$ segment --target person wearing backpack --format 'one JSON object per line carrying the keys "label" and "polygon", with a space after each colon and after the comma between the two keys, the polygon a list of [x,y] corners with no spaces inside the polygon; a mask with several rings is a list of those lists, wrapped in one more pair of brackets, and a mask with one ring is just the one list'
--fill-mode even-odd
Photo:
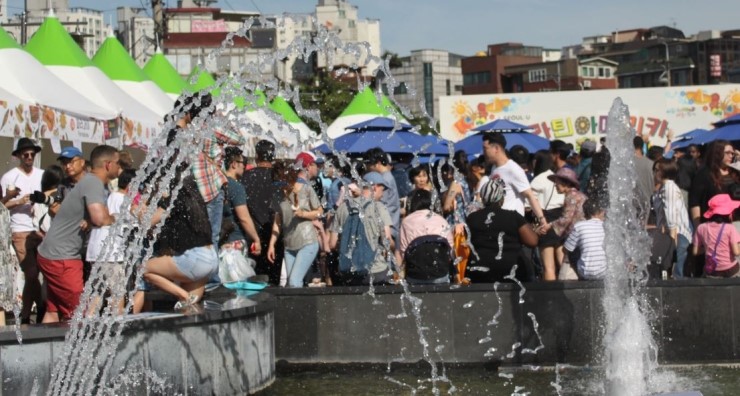
{"label": "person wearing backpack", "polygon": [[740,205],[740,201],[733,200],[729,194],[717,194],[708,201],[708,209],[703,215],[708,220],[697,227],[693,240],[693,254],[697,255],[704,252],[705,256],[704,276],[710,278],[719,278],[740,277],[740,266],[736,257],[740,254],[740,235],[732,223],[732,214]]}
{"label": "person wearing backpack", "polygon": [[385,191],[389,187],[383,177],[377,172],[369,172],[363,176],[365,184],[359,196],[347,197],[337,210],[334,221],[330,228],[330,248],[339,250],[339,283],[347,285],[365,285],[386,283],[389,279],[389,263],[394,247],[391,231],[392,220],[387,208],[380,201]]}

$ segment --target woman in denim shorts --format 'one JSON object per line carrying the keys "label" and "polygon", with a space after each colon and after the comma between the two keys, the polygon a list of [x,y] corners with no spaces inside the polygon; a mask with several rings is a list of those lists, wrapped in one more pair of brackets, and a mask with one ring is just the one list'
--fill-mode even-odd
{"label": "woman in denim shorts", "polygon": [[[183,180],[183,185],[167,217],[154,247],[154,257],[147,262],[144,270],[143,279],[154,286],[178,298],[175,309],[186,308],[196,303],[202,297],[205,285],[209,279],[218,269],[218,256],[211,242],[211,228],[205,203],[192,176],[188,175]],[[158,209],[151,223],[156,224],[168,209],[169,198],[160,200]],[[180,178],[179,173],[173,182],[174,187]]]}

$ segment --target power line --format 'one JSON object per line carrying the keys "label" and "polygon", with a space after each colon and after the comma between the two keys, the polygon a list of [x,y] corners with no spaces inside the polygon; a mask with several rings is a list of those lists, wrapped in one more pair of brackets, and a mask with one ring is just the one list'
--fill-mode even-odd
{"label": "power line", "polygon": [[253,5],[257,10],[261,15],[262,13],[262,11],[261,10],[254,0],[250,0]]}
{"label": "power line", "polygon": [[232,6],[228,0],[224,0],[224,1],[229,8],[233,11],[236,11],[233,6]]}

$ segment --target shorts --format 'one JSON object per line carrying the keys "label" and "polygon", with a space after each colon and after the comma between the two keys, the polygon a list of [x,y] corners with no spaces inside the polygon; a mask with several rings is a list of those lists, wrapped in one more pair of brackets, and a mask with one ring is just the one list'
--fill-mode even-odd
{"label": "shorts", "polygon": [[81,259],[52,260],[44,258],[40,253],[38,256],[38,265],[46,280],[47,292],[47,312],[58,312],[65,321],[71,318],[80,301],[80,297],[83,291],[83,263]]}
{"label": "shorts", "polygon": [[30,270],[36,271],[38,267],[37,262],[37,249],[43,239],[35,232],[12,232],[12,243],[19,261],[19,265],[24,273]]}
{"label": "shorts", "polygon": [[173,257],[176,266],[181,273],[191,281],[197,281],[207,279],[218,270],[219,259],[215,249],[211,246],[206,246],[202,247],[198,247],[187,250],[183,254]]}
{"label": "shorts", "polygon": [[[553,247],[557,247],[563,244],[563,238],[555,233],[555,232],[551,227],[546,234],[539,236],[538,243],[539,248]],[[563,211],[562,207],[544,211],[543,214],[546,219],[549,224],[561,217]]]}

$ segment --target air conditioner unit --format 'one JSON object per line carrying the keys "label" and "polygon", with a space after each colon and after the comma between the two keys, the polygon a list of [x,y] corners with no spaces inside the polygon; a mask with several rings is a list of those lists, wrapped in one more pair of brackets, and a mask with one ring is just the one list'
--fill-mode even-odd
{"label": "air conditioner unit", "polygon": [[584,80],[583,83],[583,87],[586,88],[591,88],[591,80]]}

